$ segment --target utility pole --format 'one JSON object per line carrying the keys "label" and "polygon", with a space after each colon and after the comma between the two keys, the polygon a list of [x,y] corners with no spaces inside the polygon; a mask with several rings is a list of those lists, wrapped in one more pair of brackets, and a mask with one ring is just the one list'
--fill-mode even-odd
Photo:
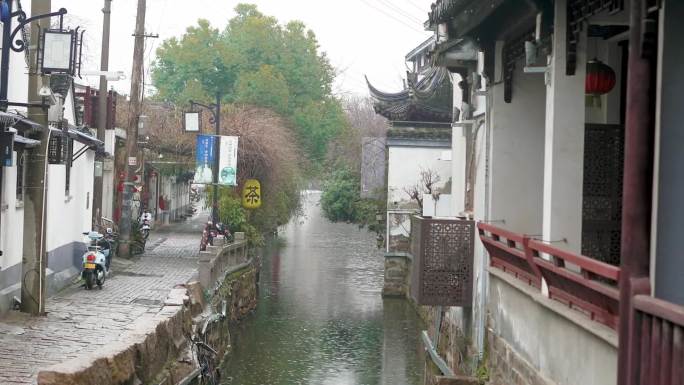
{"label": "utility pole", "polygon": [[144,53],[146,0],[138,0],[133,61],[131,81],[130,102],[130,114],[128,118],[127,137],[125,152],[125,158],[127,162],[124,174],[125,179],[124,186],[122,208],[122,213],[119,226],[121,238],[120,252],[123,257],[130,257],[130,247],[131,225],[133,185],[132,178],[137,168],[137,136],[138,124],[141,112],[141,89]]}
{"label": "utility pole", "polygon": [[[98,107],[98,119],[97,136],[98,140],[105,142],[105,132],[108,122],[108,100],[107,77],[103,74],[100,77]],[[108,72],[110,31],[111,0],[104,0],[103,17],[103,27],[100,71],[104,72]],[[93,220],[99,223],[102,216],[103,206],[103,174],[101,171],[100,175],[95,175],[94,181],[93,202]]]}
{"label": "utility pole", "polygon": [[[28,153],[25,165],[27,171],[26,186],[26,196],[24,200],[24,223],[21,298],[21,310],[32,315],[44,314],[45,310],[47,256],[46,247],[46,200],[47,176],[47,150],[51,132],[48,128],[47,109],[32,107],[29,111],[29,118],[45,127],[40,134],[40,145]],[[38,92],[42,83],[50,80],[46,78],[41,78],[36,67],[36,50],[32,49],[30,53],[28,92],[29,102],[41,101]],[[49,28],[51,19],[47,18],[31,24],[30,47],[38,46],[39,36],[39,26],[44,30]],[[31,1],[31,15],[45,14],[51,12],[51,0]]]}
{"label": "utility pole", "polygon": [[212,220],[214,225],[219,222],[219,208],[218,204],[219,186],[220,143],[221,101],[221,93],[216,93],[216,102],[215,106],[216,110],[215,123],[215,133],[216,137],[214,142],[215,146],[214,155],[215,153],[215,160],[213,178],[214,187],[213,190],[213,197]]}

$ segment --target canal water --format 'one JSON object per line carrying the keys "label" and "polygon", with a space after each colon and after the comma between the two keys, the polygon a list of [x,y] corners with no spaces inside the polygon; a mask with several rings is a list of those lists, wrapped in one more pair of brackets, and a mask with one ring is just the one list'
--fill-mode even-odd
{"label": "canal water", "polygon": [[405,300],[383,300],[380,295],[383,282],[383,253],[377,249],[374,235],[351,224],[331,223],[323,218],[318,202],[320,193],[310,192],[305,195],[304,216],[294,219],[279,235],[280,239],[265,256],[261,274],[259,303],[255,314],[233,329],[233,351],[224,366],[223,383],[236,385],[421,385],[423,380],[424,356],[418,334],[423,326],[413,309]]}

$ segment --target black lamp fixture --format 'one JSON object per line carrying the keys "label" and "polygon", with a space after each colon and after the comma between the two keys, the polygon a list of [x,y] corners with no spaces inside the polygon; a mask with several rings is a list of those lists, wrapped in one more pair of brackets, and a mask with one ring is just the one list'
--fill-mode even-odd
{"label": "black lamp fixture", "polygon": [[[2,37],[2,46],[0,62],[0,110],[6,111],[8,106],[36,107],[45,108],[49,106],[45,103],[28,103],[12,102],[8,100],[8,90],[10,55],[12,51],[19,53],[28,49],[27,44],[23,39],[17,37],[24,27],[32,22],[46,18],[59,17],[59,28],[42,30],[40,34],[37,53],[37,67],[41,75],[58,74],[65,74],[73,77],[80,71],[82,47],[82,40],[84,31],[64,29],[63,18],[67,11],[64,7],[57,11],[28,17],[24,11],[20,9],[13,11],[13,0],[0,0],[0,20],[3,24]],[[16,17],[16,27],[12,28],[13,21]]]}
{"label": "black lamp fixture", "polygon": [[184,131],[188,132],[192,132],[199,133],[201,130],[201,111],[193,109],[192,110],[184,112],[183,125]]}

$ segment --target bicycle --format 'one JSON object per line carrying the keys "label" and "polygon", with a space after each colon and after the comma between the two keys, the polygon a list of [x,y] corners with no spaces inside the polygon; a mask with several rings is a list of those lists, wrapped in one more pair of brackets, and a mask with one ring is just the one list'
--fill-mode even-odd
{"label": "bicycle", "polygon": [[193,338],[191,341],[193,345],[192,351],[199,366],[199,374],[198,376],[200,380],[199,384],[204,385],[219,385],[220,381],[220,373],[216,361],[218,354],[212,347],[197,338]]}

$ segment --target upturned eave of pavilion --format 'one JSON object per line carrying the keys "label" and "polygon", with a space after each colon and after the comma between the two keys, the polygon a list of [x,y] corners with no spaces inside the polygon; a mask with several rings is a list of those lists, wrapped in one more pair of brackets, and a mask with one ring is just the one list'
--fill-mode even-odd
{"label": "upturned eave of pavilion", "polygon": [[386,92],[378,89],[366,78],[367,83],[376,113],[380,114],[391,121],[444,122],[451,122],[453,115],[452,108],[453,92],[448,70],[440,67],[430,67],[421,79],[414,83],[410,81],[407,88],[398,92]]}

